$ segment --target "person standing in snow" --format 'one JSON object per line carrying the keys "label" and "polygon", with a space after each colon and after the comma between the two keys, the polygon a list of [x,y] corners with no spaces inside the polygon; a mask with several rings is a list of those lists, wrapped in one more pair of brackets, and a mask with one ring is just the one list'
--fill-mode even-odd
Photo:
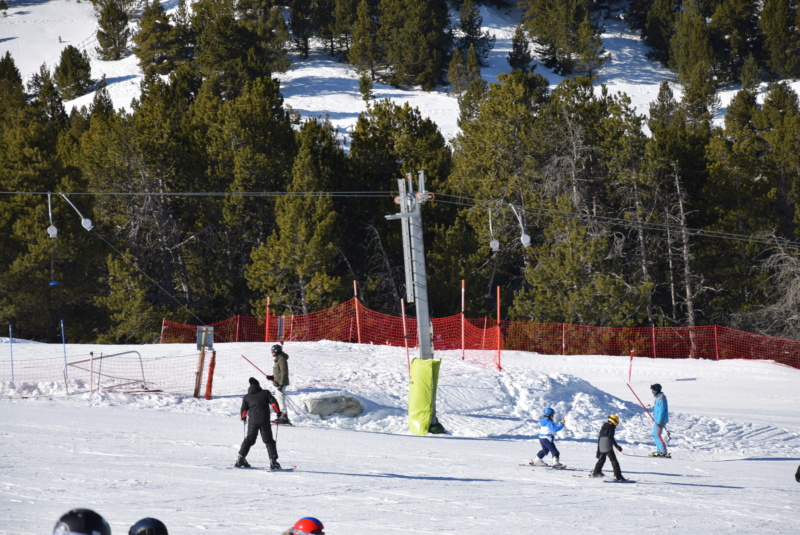
{"label": "person standing in snow", "polygon": [[662,390],[662,386],[657,383],[650,386],[655,399],[653,409],[653,417],[654,421],[653,436],[657,451],[650,454],[650,456],[661,457],[672,457],[667,451],[666,442],[664,438],[665,431],[665,427],[669,420],[667,399]]}
{"label": "person standing in snow", "polygon": [[537,455],[538,460],[531,461],[532,465],[545,464],[543,460],[545,456],[549,453],[553,455],[554,461],[553,467],[563,467],[559,460],[560,454],[554,443],[555,433],[563,429],[565,420],[563,418],[557,425],[553,420],[555,412],[553,408],[546,408],[543,414],[543,418],[541,422],[539,438],[542,449]]}
{"label": "person standing in snow", "polygon": [[283,350],[282,345],[277,344],[272,346],[271,352],[274,358],[273,375],[268,375],[265,377],[274,384],[278,392],[278,397],[280,401],[280,407],[283,414],[276,419],[276,424],[290,424],[286,403],[286,399],[285,388],[289,385],[288,356]]}
{"label": "person standing in snow", "polygon": [[277,460],[278,458],[276,443],[273,437],[270,422],[270,406],[280,418],[282,414],[276,400],[269,391],[262,389],[259,382],[251,376],[249,383],[248,393],[244,396],[240,412],[242,421],[248,423],[246,435],[241,445],[235,466],[241,468],[250,468],[250,464],[245,460],[251,446],[255,444],[259,431],[267,449],[271,469],[280,469],[281,467]]}
{"label": "person standing in snow", "polygon": [[615,430],[620,421],[617,415],[611,414],[603,425],[599,433],[596,457],[598,460],[590,477],[603,477],[602,469],[607,458],[610,460],[614,475],[617,481],[626,481],[622,475],[621,470],[613,448],[622,453],[622,447],[618,445],[615,439]]}
{"label": "person standing in snow", "polygon": [[797,482],[800,483],[800,465],[799,465],[796,473],[795,476]]}

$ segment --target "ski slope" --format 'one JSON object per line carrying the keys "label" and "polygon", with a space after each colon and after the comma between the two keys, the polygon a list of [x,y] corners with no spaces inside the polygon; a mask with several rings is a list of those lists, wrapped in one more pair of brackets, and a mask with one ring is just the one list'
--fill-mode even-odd
{"label": "ski slope", "polygon": [[[169,394],[65,393],[63,382],[13,383],[0,376],[0,535],[48,534],[59,515],[73,507],[90,507],[104,516],[118,535],[144,516],[160,518],[174,535],[203,533],[248,534],[279,533],[304,516],[316,516],[331,535],[399,534],[583,533],[800,533],[800,485],[793,480],[800,458],[799,370],[764,361],[661,360],[602,356],[558,356],[511,352],[503,354],[503,372],[463,362],[457,352],[443,352],[437,410],[448,435],[414,436],[406,428],[407,364],[405,349],[334,342],[286,343],[291,377],[290,414],[296,427],[274,427],[281,464],[299,466],[293,473],[232,469],[244,431],[237,413],[250,376],[264,380],[251,365],[220,367],[214,381],[232,392],[209,401]],[[610,412],[622,417],[616,436],[626,453],[643,455],[652,451],[650,420],[627,385],[629,372],[633,390],[648,404],[650,383],[661,382],[670,403],[671,459],[619,456],[623,473],[638,483],[624,486],[584,477],[594,463],[595,437]],[[518,466],[536,454],[539,414],[549,405],[566,419],[566,429],[556,436],[562,462],[580,471],[558,471]],[[13,344],[13,359],[19,368],[26,362],[80,358],[90,350],[112,353],[132,346]],[[366,409],[360,416],[323,419],[298,412],[306,398],[345,393],[359,399]],[[271,374],[269,344],[218,344],[218,360],[246,357]],[[135,346],[146,361],[194,349],[178,344]],[[260,439],[247,458],[255,468],[269,465]],[[10,359],[7,341],[0,345],[0,360]]]}

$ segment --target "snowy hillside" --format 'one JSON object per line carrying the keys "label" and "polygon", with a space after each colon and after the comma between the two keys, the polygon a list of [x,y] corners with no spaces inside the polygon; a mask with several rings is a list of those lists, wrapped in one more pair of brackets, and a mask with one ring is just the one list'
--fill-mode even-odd
{"label": "snowy hillside", "polygon": [[[797,389],[800,371],[769,362],[666,360],[600,356],[550,356],[517,352],[503,353],[503,372],[466,363],[456,354],[444,352],[437,408],[448,435],[418,437],[409,433],[406,422],[407,360],[404,349],[333,342],[303,343],[286,343],[291,374],[290,413],[296,427],[275,428],[281,464],[299,466],[293,473],[231,468],[244,432],[237,413],[250,376],[264,379],[241,355],[271,374],[267,344],[219,344],[217,360],[242,361],[243,366],[220,367],[214,383],[227,393],[208,401],[167,394],[128,395],[115,393],[65,395],[63,380],[31,384],[8,381],[9,343],[0,344],[0,467],[0,534],[28,535],[46,533],[62,513],[73,507],[89,507],[104,515],[118,535],[144,515],[164,520],[171,533],[278,534],[303,515],[320,517],[330,535],[488,533],[512,530],[518,533],[646,533],[668,530],[674,533],[796,533],[800,528],[800,486],[793,480],[800,458],[800,418]],[[623,474],[638,481],[633,485],[606,484],[612,471],[607,464],[605,481],[584,477],[593,465],[597,430],[610,412],[622,416],[617,438],[627,455],[652,452],[651,423],[627,385],[629,372],[635,393],[650,404],[649,384],[659,381],[669,399],[672,460],[620,455]],[[518,466],[537,454],[540,413],[549,405],[566,419],[566,429],[557,435],[562,461],[578,471],[556,471]],[[132,346],[13,344],[13,358],[18,370],[49,359],[72,361],[90,350],[110,353],[127,350]],[[359,399],[366,409],[360,416],[323,419],[301,412],[305,399],[343,392]],[[165,355],[189,351],[186,345],[136,346],[146,364]],[[247,458],[255,468],[269,464],[260,439]]]}
{"label": "snowy hillside", "polygon": [[[130,108],[131,100],[139,95],[142,76],[135,55],[113,62],[99,60],[95,52],[97,24],[90,3],[73,0],[44,0],[25,2],[9,0],[8,18],[0,18],[0,55],[9,51],[26,81],[45,63],[54,70],[63,47],[72,45],[89,53],[92,63],[92,77],[98,79],[105,74],[108,84],[108,91],[116,108]],[[278,76],[286,104],[306,118],[326,116],[346,139],[359,113],[367,108],[358,90],[357,74],[345,63],[340,63],[317,51],[306,60],[293,57],[294,69]],[[604,46],[611,55],[611,61],[599,71],[598,84],[605,84],[611,93],[624,92],[631,98],[633,106],[642,114],[647,114],[649,104],[655,99],[660,82],[676,80],[671,72],[645,57],[646,47],[621,21],[607,20],[602,38]],[[406,102],[436,123],[447,141],[457,134],[458,105],[456,99],[448,95],[445,87],[431,92],[401,90],[377,83],[373,90],[376,99],[389,98],[401,105]],[[495,47],[488,60],[490,65],[482,73],[487,82],[495,82],[499,74],[510,70],[506,59],[509,52],[514,29],[519,20],[519,12],[480,7],[484,28],[496,36]],[[716,118],[720,123],[726,107],[737,88],[733,87],[720,92],[721,108]],[[538,64],[536,72],[546,77],[553,87],[564,79]],[[94,94],[87,94],[67,104],[88,107]],[[165,6],[174,10],[175,2],[166,2]],[[800,90],[800,81],[792,84],[796,91]],[[675,87],[677,97],[681,89]]]}

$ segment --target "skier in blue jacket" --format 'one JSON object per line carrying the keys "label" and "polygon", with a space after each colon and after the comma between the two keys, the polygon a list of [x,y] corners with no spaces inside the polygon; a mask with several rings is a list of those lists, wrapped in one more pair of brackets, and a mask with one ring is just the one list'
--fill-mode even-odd
{"label": "skier in blue jacket", "polygon": [[664,438],[665,431],[665,427],[669,420],[667,399],[662,390],[662,386],[657,383],[650,386],[654,397],[653,416],[654,421],[653,436],[657,451],[650,454],[651,456],[662,457],[671,457],[667,450],[666,442]]}
{"label": "skier in blue jacket", "polygon": [[549,453],[553,455],[554,461],[553,467],[563,467],[559,460],[560,454],[554,443],[554,437],[557,432],[564,428],[564,418],[557,425],[553,420],[555,412],[553,408],[546,408],[543,414],[543,418],[541,422],[539,438],[542,449],[537,455],[538,461],[535,460],[530,463],[534,465],[545,464],[543,458]]}

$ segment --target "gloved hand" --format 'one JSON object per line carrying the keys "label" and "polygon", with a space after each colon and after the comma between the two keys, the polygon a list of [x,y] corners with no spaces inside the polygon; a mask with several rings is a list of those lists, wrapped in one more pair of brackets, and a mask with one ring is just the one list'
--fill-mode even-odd
{"label": "gloved hand", "polygon": [[274,376],[272,375],[267,375],[266,378],[270,381],[274,382]]}
{"label": "gloved hand", "polygon": [[247,418],[246,420],[246,417],[242,417],[241,420],[242,422],[246,422]]}
{"label": "gloved hand", "polygon": [[596,452],[596,458],[599,459],[601,455],[600,450],[599,452],[599,448]]}
{"label": "gloved hand", "polygon": [[621,446],[616,446],[616,449],[619,451],[617,452],[621,452],[623,451]]}

